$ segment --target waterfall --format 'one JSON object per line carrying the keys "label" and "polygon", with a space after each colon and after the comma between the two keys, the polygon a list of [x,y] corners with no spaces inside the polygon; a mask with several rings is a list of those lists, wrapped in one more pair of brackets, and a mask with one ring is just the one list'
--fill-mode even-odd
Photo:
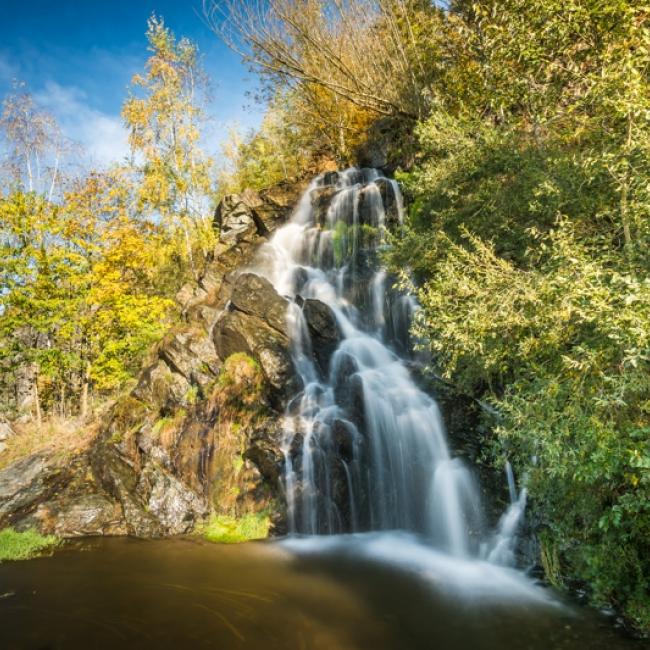
{"label": "waterfall", "polygon": [[[478,555],[483,524],[479,493],[472,475],[460,459],[451,456],[437,403],[415,385],[404,359],[410,351],[409,330],[415,305],[413,297],[396,293],[380,260],[386,229],[402,227],[404,208],[398,184],[369,169],[351,169],[317,177],[303,194],[289,223],[278,231],[263,252],[264,266],[259,269],[271,280],[277,291],[291,299],[287,317],[294,365],[302,381],[302,389],[288,404],[283,430],[284,478],[290,533],[314,535],[401,529],[417,534],[434,547],[454,556],[469,557]],[[317,300],[335,320],[338,336],[335,348],[323,364],[306,318],[304,305]],[[493,554],[499,562],[510,552],[510,535]],[[503,536],[511,534],[519,519],[510,527],[503,526]]]}

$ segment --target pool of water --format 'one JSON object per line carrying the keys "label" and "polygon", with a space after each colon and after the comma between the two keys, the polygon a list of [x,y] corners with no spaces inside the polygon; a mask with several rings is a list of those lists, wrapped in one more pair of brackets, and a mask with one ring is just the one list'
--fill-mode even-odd
{"label": "pool of water", "polygon": [[50,557],[0,564],[0,648],[5,650],[169,648],[375,650],[439,649],[444,650],[608,650],[639,649],[644,645],[621,636],[596,614],[562,604],[554,594],[532,584],[519,573],[479,562],[453,559],[423,546],[415,538],[395,533],[387,533],[224,546],[189,539],[146,541],[122,538],[93,539],[69,544]]}

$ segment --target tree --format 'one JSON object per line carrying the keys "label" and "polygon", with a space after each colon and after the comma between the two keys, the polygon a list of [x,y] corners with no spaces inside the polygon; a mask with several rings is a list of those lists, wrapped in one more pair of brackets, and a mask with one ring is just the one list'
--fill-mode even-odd
{"label": "tree", "polygon": [[135,75],[132,82],[132,94],[124,104],[122,114],[130,135],[130,144],[141,175],[138,192],[141,204],[158,212],[169,227],[180,228],[183,234],[187,259],[195,276],[197,269],[193,248],[197,241],[204,252],[210,241],[209,199],[212,186],[211,174],[212,162],[200,149],[200,125],[203,118],[202,102],[205,92],[205,79],[199,64],[197,47],[185,37],[178,41],[161,19],[154,16],[148,22],[147,38],[152,56],[147,60],[145,76]]}
{"label": "tree", "polygon": [[71,143],[63,137],[60,129],[53,116],[36,106],[32,96],[24,90],[23,84],[16,84],[15,92],[4,100],[0,125],[9,146],[8,164],[15,183],[31,192],[46,193],[50,202],[54,197],[60,177],[60,169],[62,158],[71,147]]}
{"label": "tree", "polygon": [[213,29],[259,71],[279,85],[315,86],[334,93],[339,98],[378,115],[396,115],[409,118],[421,117],[426,106],[425,90],[428,71],[420,59],[415,39],[416,20],[425,18],[430,22],[444,16],[439,11],[430,9],[424,14],[420,11],[425,4],[416,0],[359,0],[353,3],[343,3],[335,0],[298,2],[294,0],[272,0],[268,2],[227,2],[224,8],[215,2],[203,2],[206,16]]}

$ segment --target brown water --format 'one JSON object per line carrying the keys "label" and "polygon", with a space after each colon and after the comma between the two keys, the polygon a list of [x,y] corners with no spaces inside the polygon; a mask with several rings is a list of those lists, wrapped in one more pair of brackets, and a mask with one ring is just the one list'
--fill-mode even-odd
{"label": "brown water", "polygon": [[[495,591],[490,593],[490,572],[474,574],[469,564],[460,568],[437,556],[431,562],[403,564],[397,551],[395,564],[381,555],[387,550],[405,548],[404,557],[414,555],[407,539],[391,538],[388,545],[375,539],[370,553],[360,552],[348,541],[323,547],[308,543],[285,546],[263,542],[224,547],[190,540],[143,541],[119,538],[84,541],[60,549],[51,557],[0,565],[0,649],[180,649],[184,648],[326,650],[408,650],[412,649],[471,650],[621,650],[645,647],[642,643],[624,639],[596,615],[551,603],[546,593],[537,591],[529,597],[507,578],[494,577]],[[447,585],[458,575],[464,589]]]}

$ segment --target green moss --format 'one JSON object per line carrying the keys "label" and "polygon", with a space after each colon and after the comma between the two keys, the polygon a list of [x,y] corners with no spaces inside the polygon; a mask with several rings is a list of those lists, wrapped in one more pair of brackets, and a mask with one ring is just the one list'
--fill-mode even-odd
{"label": "green moss", "polygon": [[338,221],[335,225],[332,239],[335,262],[337,266],[341,265],[348,253],[348,228],[346,223],[342,221]]}
{"label": "green moss", "polygon": [[55,546],[60,543],[60,539],[54,535],[45,536],[32,529],[22,532],[18,532],[11,528],[7,528],[0,531],[0,561],[13,560],[23,560],[32,558],[38,555],[42,552]]}
{"label": "green moss", "polygon": [[257,360],[242,351],[229,355],[224,362],[220,375],[218,379],[218,384],[224,385],[228,385],[232,384],[237,375],[239,370],[242,366],[254,374],[262,372],[261,367]]}
{"label": "green moss", "polygon": [[265,380],[263,372],[258,361],[245,353],[240,352],[231,355],[225,360],[213,392],[212,399],[213,405],[220,402],[222,406],[228,403],[232,406],[259,406],[265,390]]}
{"label": "green moss", "polygon": [[214,515],[201,530],[204,539],[214,543],[239,543],[252,540],[264,539],[268,537],[270,525],[270,518],[265,512],[248,514],[238,517],[223,515]]}
{"label": "green moss", "polygon": [[194,404],[197,402],[199,395],[199,390],[197,386],[191,386],[186,392],[184,396],[185,401],[189,404]]}

